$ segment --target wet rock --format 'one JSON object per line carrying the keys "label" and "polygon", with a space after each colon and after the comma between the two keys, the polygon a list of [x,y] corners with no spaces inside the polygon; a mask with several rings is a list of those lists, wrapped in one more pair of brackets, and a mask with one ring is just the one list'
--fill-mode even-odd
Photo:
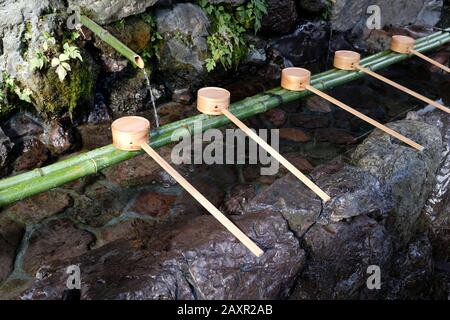
{"label": "wet rock", "polygon": [[[290,285],[304,262],[305,256],[297,241],[288,230],[286,222],[278,215],[262,213],[247,215],[236,219],[236,224],[267,251],[262,257],[256,258],[228,232],[210,216],[200,217],[187,222],[182,226],[159,235],[143,249],[134,242],[121,241],[115,242],[70,261],[70,264],[79,264],[82,270],[90,270],[83,278],[83,282],[82,299],[245,299],[272,299],[285,297]],[[54,299],[60,297],[65,288],[61,279],[66,279],[63,268],[56,264],[43,270],[41,280],[35,280],[33,287],[22,295],[22,299]]]}
{"label": "wet rock", "polygon": [[299,115],[294,115],[290,117],[290,123],[295,126],[303,127],[308,129],[323,128],[328,127],[330,123],[330,121],[327,115],[321,115],[301,114],[297,114]]}
{"label": "wet rock", "polygon": [[279,128],[283,126],[286,122],[287,120],[287,113],[280,109],[275,108],[277,109],[272,109],[266,112],[262,115],[264,119],[268,121],[274,128]]}
{"label": "wet rock", "polygon": [[311,140],[311,137],[304,131],[300,129],[294,128],[281,128],[279,131],[279,138],[284,139],[296,142],[307,142]]}
{"label": "wet rock", "polygon": [[329,113],[333,110],[332,108],[332,104],[322,98],[318,96],[312,96],[314,97],[309,97],[306,101],[306,107],[309,111],[314,112]]}
{"label": "wet rock", "polygon": [[[53,220],[42,226],[33,233],[30,239],[29,244],[24,257],[24,269],[28,274],[33,275],[42,266],[58,260],[66,260],[80,255],[88,251],[90,245],[95,239],[89,232],[77,229],[69,219],[62,219],[60,220]],[[65,268],[63,268],[65,273]]]}
{"label": "wet rock", "polygon": [[84,124],[77,127],[80,134],[83,149],[87,150],[91,150],[111,144],[112,140],[111,123],[103,123],[99,124]]}
{"label": "wet rock", "polygon": [[151,102],[146,80],[143,71],[138,70],[124,76],[113,83],[109,100],[109,106],[113,113],[114,117],[133,114],[151,107]]}
{"label": "wet rock", "polygon": [[333,128],[324,128],[322,129],[318,129],[316,132],[316,137],[317,141],[321,141],[321,142],[325,141],[334,143],[339,144],[351,144],[355,142],[355,140],[354,136],[347,131],[339,129]]}
{"label": "wet rock", "polygon": [[[298,169],[302,172],[305,173],[310,173],[314,168],[314,167],[305,157],[298,153],[294,152],[290,153],[283,154],[284,157]],[[280,165],[280,169],[282,173],[286,173],[288,172],[286,168]]]}
{"label": "wet rock", "polygon": [[84,194],[75,199],[75,206],[67,211],[67,214],[75,220],[83,224],[96,228],[104,226],[113,219],[119,217],[123,212],[128,200],[131,196],[131,191],[126,189],[121,189],[110,185],[106,180],[99,180],[91,185],[87,186]]}
{"label": "wet rock", "polygon": [[5,214],[13,218],[26,224],[33,224],[38,223],[44,219],[58,214],[64,211],[68,208],[73,205],[73,199],[67,194],[63,192],[51,190],[16,203],[4,210]]}
{"label": "wet rock", "polygon": [[69,6],[88,9],[94,20],[100,24],[110,23],[124,18],[142,13],[146,11],[146,9],[156,4],[159,0],[115,0],[111,1],[107,0],[69,0],[68,2]]}
{"label": "wet rock", "polygon": [[156,223],[152,221],[140,219],[130,219],[126,220],[120,221],[114,224],[103,227],[99,233],[97,240],[93,249],[96,249],[107,244],[121,239],[130,240],[139,240],[146,237],[146,235],[151,233],[154,228]]}
{"label": "wet rock", "polygon": [[50,151],[54,155],[61,155],[69,151],[75,147],[75,138],[73,128],[68,125],[56,120],[52,120],[46,127],[44,133],[42,137],[44,142],[46,146]]}
{"label": "wet rock", "polygon": [[434,274],[433,249],[429,239],[425,236],[421,236],[417,239],[414,239],[403,251],[397,254],[389,273],[388,279],[386,284],[388,293],[387,299],[404,300],[443,299],[448,299],[447,289],[448,290],[436,272]]}
{"label": "wet rock", "polygon": [[296,4],[294,0],[267,0],[267,8],[268,14],[264,15],[262,19],[262,32],[269,35],[278,34],[285,34],[290,32],[297,23],[298,16]]}
{"label": "wet rock", "polygon": [[2,215],[0,218],[0,278],[0,285],[5,280],[12,271],[17,250],[20,244],[23,235],[25,230],[24,230],[23,226],[17,223]]}
{"label": "wet rock", "polygon": [[325,205],[321,219],[329,219],[335,222],[344,220],[361,215],[367,215],[375,219],[381,219],[387,216],[393,206],[387,194],[384,186],[373,176],[361,169],[345,165],[339,171],[321,179],[322,186],[333,199]]}
{"label": "wet rock", "polygon": [[297,2],[302,10],[303,9],[309,12],[317,14],[323,11],[328,7],[329,3],[327,0],[301,0]]}
{"label": "wet rock", "polygon": [[11,141],[8,136],[7,137],[1,128],[0,129],[0,174],[6,173],[7,171],[6,165],[8,164],[9,153],[14,145]]}
{"label": "wet rock", "polygon": [[46,146],[39,140],[35,138],[26,139],[23,143],[23,147],[21,155],[17,158],[14,165],[14,170],[19,171],[26,170],[42,166],[49,157],[49,152]]}
{"label": "wet rock", "polygon": [[351,223],[338,223],[329,225],[315,224],[306,234],[304,239],[311,252],[311,259],[299,279],[297,287],[291,297],[293,299],[356,299],[364,297],[375,297],[377,289],[369,292],[366,285],[367,277],[367,268],[371,265],[379,266],[383,270],[387,270],[392,252],[392,241],[386,229],[374,220],[364,215],[357,218]]}
{"label": "wet rock", "polygon": [[5,123],[3,127],[4,131],[11,139],[16,140],[28,136],[37,136],[43,133],[44,129],[39,120],[33,116],[27,113],[23,112],[19,112],[8,119]]}
{"label": "wet rock", "polygon": [[294,65],[305,65],[313,63],[325,63],[326,54],[322,54],[328,50],[328,34],[327,23],[320,21],[315,21],[311,22],[306,22],[298,26],[296,30],[291,34],[280,37],[273,40],[269,43],[271,47],[280,52],[285,59],[289,60]]}
{"label": "wet rock", "polygon": [[352,162],[357,166],[369,172],[388,188],[394,202],[394,211],[389,227],[395,230],[395,234],[399,237],[398,245],[407,243],[412,236],[417,219],[431,191],[435,177],[435,173],[441,157],[442,139],[438,129],[425,123],[417,121],[406,120],[390,123],[389,127],[419,143],[427,149],[420,153],[414,149],[400,144],[397,140],[377,130],[372,133],[363,143],[359,145],[352,156]]}
{"label": "wet rock", "polygon": [[232,214],[244,214],[244,207],[249,200],[253,198],[256,194],[255,187],[252,185],[235,185],[231,190],[224,204],[227,213]]}
{"label": "wet rock", "polygon": [[322,210],[320,199],[314,197],[313,193],[302,184],[297,178],[289,174],[275,181],[272,185],[265,189],[250,201],[245,207],[246,213],[262,211],[267,211],[275,213],[281,213],[289,223],[290,228],[300,237],[316,222],[320,215]]}
{"label": "wet rock", "polygon": [[183,104],[188,105],[192,103],[194,99],[192,95],[191,94],[189,89],[177,89],[173,92],[172,97],[172,101]]}
{"label": "wet rock", "polygon": [[[113,167],[105,169],[103,172],[107,178],[109,180],[123,187],[128,187],[149,184],[154,181],[159,182],[166,182],[163,175],[163,169],[147,155],[140,155],[119,164]],[[165,147],[165,148],[158,149],[158,153],[167,161],[170,161],[171,152],[170,148]]]}
{"label": "wet rock", "polygon": [[158,107],[158,114],[160,118],[160,124],[162,125],[177,121],[188,117],[193,115],[197,112],[195,106],[182,104],[175,102],[169,102],[163,104]]}
{"label": "wet rock", "polygon": [[210,23],[207,17],[203,11],[199,6],[188,3],[181,3],[176,5],[171,9],[156,10],[156,19],[159,33],[164,37],[164,43],[161,52],[161,59],[159,65],[159,69],[165,76],[169,84],[170,89],[185,88],[188,83],[191,87],[200,86],[207,73],[204,63],[209,54],[206,39]]}
{"label": "wet rock", "polygon": [[99,101],[94,104],[94,107],[89,114],[87,119],[88,123],[95,124],[99,124],[104,122],[108,122],[112,121],[112,116],[111,118],[110,112],[104,101]]}
{"label": "wet rock", "polygon": [[[348,31],[356,27],[360,27],[364,26],[367,19],[367,9],[369,5],[377,5],[382,8],[383,16],[381,23],[381,27],[392,25],[397,26],[402,26],[412,24],[432,26],[439,21],[443,4],[442,0],[419,0],[409,1],[405,3],[395,2],[387,0],[368,1],[370,0],[355,1],[337,0],[332,4],[331,15],[332,30],[343,32]],[[383,8],[389,8],[389,10],[383,10]],[[402,11],[402,15],[397,13]]]}
{"label": "wet rock", "polygon": [[164,218],[168,213],[168,211],[176,200],[176,196],[170,195],[154,192],[141,192],[136,198],[133,202],[129,210],[142,215],[146,215],[157,218]]}

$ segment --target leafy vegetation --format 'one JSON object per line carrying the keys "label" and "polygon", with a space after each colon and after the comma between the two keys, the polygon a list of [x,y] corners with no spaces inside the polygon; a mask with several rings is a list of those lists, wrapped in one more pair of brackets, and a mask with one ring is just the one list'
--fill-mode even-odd
{"label": "leafy vegetation", "polygon": [[46,33],[41,38],[41,43],[40,48],[35,51],[29,62],[30,68],[32,72],[45,69],[49,64],[55,71],[61,82],[66,78],[67,74],[71,71],[70,60],[76,60],[83,61],[79,48],[70,43],[78,38],[74,33],[71,33],[70,40],[64,43],[61,49],[57,43],[55,38]]}
{"label": "leafy vegetation", "polygon": [[163,43],[163,37],[157,30],[156,21],[154,15],[149,13],[144,13],[141,17],[144,22],[150,26],[151,32],[151,36],[150,43],[144,51],[143,51],[141,55],[144,61],[148,61],[155,57],[159,60],[160,58],[160,50]]}
{"label": "leafy vegetation", "polygon": [[235,8],[228,5],[220,4],[212,4],[207,0],[199,0],[199,4],[211,19],[212,25],[211,33],[207,40],[209,50],[212,56],[206,60],[206,67],[209,73],[216,68],[219,63],[225,70],[235,67],[247,56],[248,48],[246,34],[247,30],[252,30],[256,33],[261,27],[261,22],[263,15],[267,13],[267,4],[265,0],[251,0]]}

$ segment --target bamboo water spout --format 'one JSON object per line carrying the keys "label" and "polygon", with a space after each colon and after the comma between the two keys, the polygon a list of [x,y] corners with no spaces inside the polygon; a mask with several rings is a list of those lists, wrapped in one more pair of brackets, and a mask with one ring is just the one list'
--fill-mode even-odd
{"label": "bamboo water spout", "polygon": [[334,59],[334,66],[339,69],[351,71],[352,70],[360,71],[377,79],[385,83],[390,85],[395,88],[412,96],[447,113],[450,113],[450,109],[435,101],[424,96],[389,79],[378,74],[367,68],[360,65],[360,54],[353,51],[342,50],[340,51],[336,51]]}
{"label": "bamboo water spout", "polygon": [[166,171],[171,176],[194,198],[229,231],[257,257],[261,256],[264,252],[238,228],[207,199],[196,189],[167,162],[148,144],[150,125],[149,121],[145,118],[132,116],[117,119],[112,125],[113,145],[120,150],[129,151],[134,151],[142,149]]}
{"label": "bamboo water spout", "polygon": [[141,69],[145,67],[143,59],[139,55],[134,52],[119,40],[112,35],[106,30],[93,21],[84,15],[80,16],[80,21],[83,25],[89,29],[101,39],[130,61],[136,66]]}
{"label": "bamboo water spout", "polygon": [[[74,156],[47,166],[22,173],[0,180],[0,208],[4,206],[62,185],[91,174],[95,174],[101,170],[142,154],[142,150],[133,152],[117,150],[112,144]],[[285,103],[291,102],[310,95],[310,91],[292,91],[280,88],[276,88],[232,104],[229,109],[237,118],[242,119],[261,113]],[[174,122],[159,128],[155,128],[150,132],[151,144],[152,148],[157,148],[172,143],[171,135],[174,130],[183,127],[193,130],[194,124],[201,120],[203,124],[202,129],[215,128],[229,124],[230,120],[224,116],[216,116],[212,117],[204,114],[200,114],[189,118]],[[363,72],[350,72],[333,69],[311,77],[311,85],[320,90],[324,90],[347,83],[364,76]],[[372,70],[378,70],[407,59],[408,55],[394,53],[389,50],[365,58],[360,61],[361,65]],[[417,39],[415,49],[421,53],[438,47],[450,41],[450,33],[439,31],[429,36]]]}
{"label": "bamboo water spout", "polygon": [[423,147],[410,139],[404,136],[382,124],[343,103],[310,85],[311,73],[310,71],[302,68],[285,68],[282,72],[281,86],[286,89],[296,91],[303,91],[308,90],[341,108],[346,111],[356,116],[366,122],[409,145],[410,146],[420,151],[424,149]]}
{"label": "bamboo water spout", "polygon": [[261,138],[228,110],[230,102],[230,92],[221,88],[207,87],[199,90],[198,93],[197,107],[200,112],[213,116],[224,115],[233,123],[252,139],[256,142],[284,166],[295,176],[300,180],[311,190],[319,196],[324,202],[328,202],[331,198],[322,190],[295,167],[285,158],[265,141]]}
{"label": "bamboo water spout", "polygon": [[391,50],[398,53],[405,54],[411,54],[416,56],[420,58],[449,73],[450,73],[450,68],[438,62],[419,52],[414,48],[416,41],[415,39],[410,37],[400,35],[396,35],[392,37],[391,46]]}

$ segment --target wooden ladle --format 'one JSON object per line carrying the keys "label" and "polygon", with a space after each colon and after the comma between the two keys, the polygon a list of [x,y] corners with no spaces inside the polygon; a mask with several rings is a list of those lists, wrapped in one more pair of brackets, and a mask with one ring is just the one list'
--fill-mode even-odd
{"label": "wooden ladle", "polygon": [[296,91],[301,91],[308,90],[352,114],[394,137],[402,141],[412,147],[420,151],[424,149],[423,147],[410,139],[393,130],[356,110],[332,97],[310,85],[311,76],[311,72],[307,69],[291,67],[292,68],[287,68],[282,71],[282,76],[281,85],[284,89]]}
{"label": "wooden ladle", "polygon": [[367,74],[404,92],[416,98],[445,112],[450,113],[450,109],[437,102],[430,99],[412,90],[401,85],[366,68],[360,65],[360,54],[353,51],[342,50],[340,51],[336,51],[334,58],[334,66],[339,69],[346,70],[357,70]]}
{"label": "wooden ladle", "polygon": [[216,116],[221,115],[225,116],[246,134],[263,148],[300,180],[311,190],[319,196],[324,202],[328,202],[331,198],[313,182],[309,179],[278,152],[265,141],[262,139],[253,131],[228,110],[230,103],[231,93],[227,90],[222,88],[212,87],[207,87],[199,90],[198,92],[197,109],[204,114]]}
{"label": "wooden ladle", "polygon": [[415,50],[414,48],[416,40],[410,37],[400,35],[396,35],[392,37],[391,44],[391,50],[398,53],[405,54],[411,54],[416,56],[420,58],[449,73],[450,73],[450,68],[442,64]]}
{"label": "wooden ladle", "polygon": [[261,256],[264,252],[209,201],[183,177],[168,163],[148,144],[149,138],[150,122],[145,118],[133,116],[129,116],[118,119],[112,123],[112,129],[113,145],[120,150],[131,151],[136,151],[142,149],[164,169],[169,174],[190,194],[224,226],[229,231],[257,257]]}

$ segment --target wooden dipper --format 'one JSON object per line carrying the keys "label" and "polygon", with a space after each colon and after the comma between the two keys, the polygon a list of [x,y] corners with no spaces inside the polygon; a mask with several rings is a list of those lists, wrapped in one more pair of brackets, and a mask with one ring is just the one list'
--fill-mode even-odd
{"label": "wooden dipper", "polygon": [[231,93],[225,89],[214,87],[201,88],[198,92],[197,109],[201,112],[210,115],[223,115],[225,116],[246,134],[263,148],[300,180],[310,189],[320,197],[325,202],[329,201],[331,198],[315,184],[296,168],[292,164],[247,126],[229,111],[230,99]]}
{"label": "wooden dipper", "polygon": [[[422,152],[423,147],[410,139],[404,136],[382,124],[330,96],[310,85],[311,73],[310,71],[305,69],[292,67],[293,68],[287,68],[282,71],[281,85],[284,89],[296,91],[301,91],[308,90],[330,102],[350,113],[365,121],[416,149]],[[358,59],[360,58],[355,55],[346,53],[342,55],[338,60],[338,64],[342,67],[348,68],[350,66]]]}
{"label": "wooden dipper", "polygon": [[391,50],[398,53],[405,54],[412,54],[424,60],[449,73],[450,73],[450,68],[438,62],[419,52],[414,49],[415,43],[415,39],[410,37],[400,35],[396,35],[392,37],[391,44]]}
{"label": "wooden dipper", "polygon": [[441,110],[445,112],[450,113],[450,109],[437,102],[430,99],[418,93],[395,82],[372,71],[371,70],[360,65],[360,57],[359,53],[351,51],[336,51],[334,59],[334,66],[339,69],[346,70],[355,70],[360,71],[367,74],[408,94],[420,100]]}
{"label": "wooden dipper", "polygon": [[142,149],[152,158],[168,173],[209,212],[228,230],[256,256],[261,256],[264,252],[223,214],[208,200],[183,177],[167,162],[152,148],[148,144],[149,138],[150,122],[146,119],[141,117],[131,116],[120,118],[113,122],[112,127],[113,145],[120,150],[131,151],[136,151]]}

